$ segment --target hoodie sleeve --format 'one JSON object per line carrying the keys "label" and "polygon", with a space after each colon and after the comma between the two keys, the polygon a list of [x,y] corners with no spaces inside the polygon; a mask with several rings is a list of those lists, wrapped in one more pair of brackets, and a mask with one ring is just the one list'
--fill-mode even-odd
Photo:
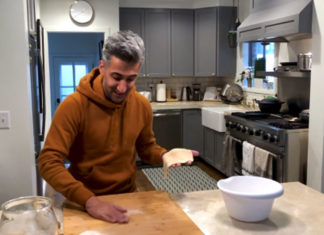
{"label": "hoodie sleeve", "polygon": [[75,138],[78,134],[82,116],[81,97],[71,95],[67,97],[59,106],[56,111],[46,138],[45,144],[38,159],[38,165],[41,176],[57,191],[63,194],[68,199],[84,206],[86,201],[95,194],[84,186],[83,183],[75,179],[68,170],[64,167],[64,160],[68,155],[70,148],[73,143]]}
{"label": "hoodie sleeve", "polygon": [[162,156],[167,150],[156,143],[156,138],[154,137],[153,126],[153,114],[151,106],[149,102],[145,102],[145,118],[146,122],[136,142],[136,148],[139,156],[142,160],[151,164],[161,164],[163,163],[162,158]]}

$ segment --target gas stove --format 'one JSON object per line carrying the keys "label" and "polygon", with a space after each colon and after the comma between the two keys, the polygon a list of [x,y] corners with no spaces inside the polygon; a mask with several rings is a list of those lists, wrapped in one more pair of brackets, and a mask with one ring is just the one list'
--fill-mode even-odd
{"label": "gas stove", "polygon": [[297,132],[300,130],[304,131],[308,129],[308,123],[301,122],[301,120],[288,114],[273,114],[258,112],[234,112],[230,115],[225,115],[226,125],[227,129],[233,137],[238,138],[242,140],[248,140],[249,142],[257,144],[272,152],[279,154],[283,152],[286,145],[287,140],[286,140],[288,132]]}
{"label": "gas stove", "polygon": [[303,122],[298,118],[285,113],[281,114],[274,114],[258,112],[235,112],[231,115],[244,119],[257,122],[259,123],[263,123],[263,125],[268,126],[276,127],[282,129],[299,129],[308,128],[308,123]]}
{"label": "gas stove", "polygon": [[[234,112],[228,115],[225,115],[225,122],[227,129],[226,135],[228,135],[242,145],[244,140],[258,147],[268,151],[273,157],[273,174],[275,179],[281,182],[296,181],[305,182],[306,176],[307,155],[308,135],[308,123],[302,122],[299,118],[291,116],[287,114],[272,114],[257,112]],[[241,157],[238,154],[236,162],[240,162]]]}

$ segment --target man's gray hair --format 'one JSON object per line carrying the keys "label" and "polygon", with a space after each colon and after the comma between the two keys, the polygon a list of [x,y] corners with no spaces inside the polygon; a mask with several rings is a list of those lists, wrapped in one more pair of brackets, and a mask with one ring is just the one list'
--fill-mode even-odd
{"label": "man's gray hair", "polygon": [[102,51],[102,59],[106,65],[108,64],[111,59],[111,56],[115,56],[120,59],[126,62],[131,63],[135,63],[139,62],[143,64],[145,56],[144,55],[145,52],[144,43],[141,37],[135,33],[131,31],[127,30],[128,31],[120,31],[108,37],[105,41]]}

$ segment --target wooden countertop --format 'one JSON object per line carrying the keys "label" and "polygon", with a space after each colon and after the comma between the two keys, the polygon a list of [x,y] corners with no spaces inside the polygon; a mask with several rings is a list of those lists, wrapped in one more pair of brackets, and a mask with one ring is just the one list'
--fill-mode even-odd
{"label": "wooden countertop", "polygon": [[101,196],[100,199],[106,201],[113,202],[128,210],[127,214],[131,217],[129,223],[125,224],[108,223],[91,217],[84,211],[76,209],[65,208],[63,209],[64,221],[64,235],[79,234],[94,234],[98,235],[107,234],[151,234],[184,234],[203,234],[200,230],[170,197],[165,191],[150,191],[148,192],[142,192],[122,194],[105,196]]}
{"label": "wooden countertop", "polygon": [[284,191],[284,195],[275,200],[269,218],[263,221],[254,223],[248,223],[239,221],[232,218],[227,213],[223,199],[219,190],[205,191],[186,193],[174,195],[172,197],[203,232],[205,234],[233,234],[237,235],[246,234],[278,234],[282,235],[301,234],[313,235],[318,234],[324,234],[324,194],[314,190],[313,189],[298,182],[292,182],[290,183],[283,183]]}
{"label": "wooden countertop", "polygon": [[[117,200],[120,205],[125,205],[134,204],[127,209],[131,215],[130,226],[138,226],[134,231],[139,230],[141,234],[153,234],[141,229],[146,229],[154,224],[152,221],[157,221],[161,222],[159,211],[164,210],[166,205],[171,205],[177,215],[177,220],[182,220],[181,225],[178,225],[179,228],[185,228],[184,224],[189,224],[192,228],[192,222],[201,230],[203,234],[239,234],[281,234],[279,235],[304,234],[310,235],[324,234],[324,194],[313,189],[298,182],[292,182],[288,183],[283,183],[284,190],[284,194],[275,200],[272,210],[268,219],[260,222],[252,223],[241,222],[230,217],[227,212],[221,194],[219,190],[202,191],[185,193],[171,195],[173,202],[165,192],[161,199],[156,201],[154,214],[153,218],[148,215],[142,217],[145,221],[140,218],[143,211],[134,207],[137,203],[141,207],[154,208],[151,197],[140,200],[139,196],[146,192],[133,193],[122,200],[118,199],[123,195],[111,195],[109,200]],[[88,216],[85,212],[77,211],[78,215],[74,222],[80,227],[89,220],[95,221],[100,224],[105,223],[94,219]],[[70,216],[65,215],[64,220],[64,227],[60,228],[64,230],[64,234],[74,234],[71,228],[68,224],[67,219],[75,220]],[[164,229],[170,229],[171,233],[164,232],[164,234],[171,234],[176,231],[169,223],[173,221],[166,217],[163,217]],[[55,209],[62,208],[62,200],[57,198],[56,193],[51,196],[54,200],[54,205]],[[184,234],[201,234],[194,226],[193,233],[189,232]],[[57,213],[59,219],[62,223],[62,214]],[[119,230],[123,226],[115,225]],[[95,226],[89,227],[89,229],[94,230]],[[167,198],[168,204],[163,202]],[[160,222],[155,228],[161,226]],[[74,212],[70,211],[69,212],[73,216]],[[172,212],[170,219],[174,216]],[[96,233],[99,234],[109,234],[107,233]],[[188,216],[191,220],[193,221],[188,220]]]}

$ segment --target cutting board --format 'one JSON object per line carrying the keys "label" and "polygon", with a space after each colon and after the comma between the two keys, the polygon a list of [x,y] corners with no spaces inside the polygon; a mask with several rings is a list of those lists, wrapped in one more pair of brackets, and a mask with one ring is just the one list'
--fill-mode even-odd
{"label": "cutting board", "polygon": [[127,214],[130,216],[130,221],[126,224],[122,224],[110,223],[96,219],[90,216],[85,212],[81,210],[68,208],[63,208],[64,222],[64,235],[86,233],[91,231],[98,232],[94,234],[120,235],[129,234],[147,234],[151,235],[156,234],[185,234],[183,235],[203,234],[199,229],[182,210],[170,197],[165,191],[149,191],[147,192],[141,192],[103,196],[98,197],[102,200],[114,203],[128,210]]}

